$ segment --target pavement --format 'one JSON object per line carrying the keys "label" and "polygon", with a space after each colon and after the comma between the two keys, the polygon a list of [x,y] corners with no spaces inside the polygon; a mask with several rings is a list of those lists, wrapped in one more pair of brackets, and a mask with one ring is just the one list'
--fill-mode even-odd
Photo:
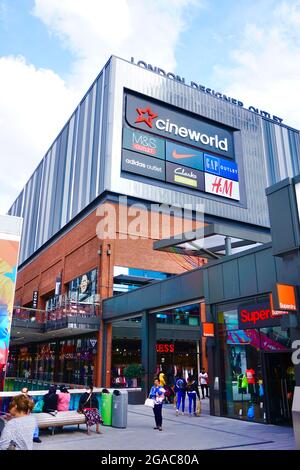
{"label": "pavement", "polygon": [[83,424],[78,431],[76,427],[65,427],[62,432],[57,431],[53,437],[48,430],[41,431],[42,444],[34,444],[34,450],[148,450],[264,450],[295,450],[295,443],[292,427],[287,427],[255,423],[222,417],[210,416],[208,398],[202,401],[202,411],[200,417],[189,417],[188,414],[176,416],[173,405],[163,405],[163,432],[152,429],[155,425],[153,411],[143,405],[128,405],[128,421],[126,429],[122,429],[105,426],[101,427],[102,435],[98,435],[93,427],[90,437],[86,433],[86,428]]}

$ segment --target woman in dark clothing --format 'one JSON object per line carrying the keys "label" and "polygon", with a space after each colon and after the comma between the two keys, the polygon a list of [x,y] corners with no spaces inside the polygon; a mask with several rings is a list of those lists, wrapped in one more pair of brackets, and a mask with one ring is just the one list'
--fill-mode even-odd
{"label": "woman in dark clothing", "polygon": [[189,402],[189,415],[191,418],[192,414],[192,404],[193,406],[193,412],[195,417],[196,415],[196,398],[197,396],[200,401],[200,395],[197,381],[190,375],[189,375],[187,383],[187,391]]}
{"label": "woman in dark clothing", "polygon": [[95,393],[93,393],[93,386],[90,386],[87,390],[81,397],[79,403],[78,412],[84,414],[86,419],[87,430],[87,434],[90,435],[90,429],[89,429],[92,425],[96,424],[96,432],[101,435],[99,424],[103,423],[99,410],[99,403]]}
{"label": "woman in dark clothing", "polygon": [[43,406],[43,412],[45,412],[56,415],[57,411],[58,400],[58,396],[56,393],[57,389],[57,385],[51,385],[48,392],[43,398],[44,405]]}

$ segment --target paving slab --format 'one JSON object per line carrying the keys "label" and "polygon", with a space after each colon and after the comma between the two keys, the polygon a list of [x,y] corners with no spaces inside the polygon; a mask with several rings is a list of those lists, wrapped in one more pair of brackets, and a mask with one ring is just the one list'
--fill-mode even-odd
{"label": "paving slab", "polygon": [[84,426],[80,426],[79,430],[73,427],[67,427],[53,436],[46,431],[41,432],[42,444],[34,444],[34,449],[41,450],[158,450],[207,450],[211,449],[230,450],[236,449],[241,450],[295,450],[295,442],[292,428],[272,425],[260,424],[221,417],[209,416],[208,400],[202,400],[202,412],[200,417],[191,417],[187,415],[176,416],[174,407],[170,405],[164,405],[163,412],[163,431],[154,430],[154,418],[152,410],[142,405],[128,405],[128,424],[126,429],[122,429],[102,426],[103,435],[98,435],[95,431],[88,437]]}

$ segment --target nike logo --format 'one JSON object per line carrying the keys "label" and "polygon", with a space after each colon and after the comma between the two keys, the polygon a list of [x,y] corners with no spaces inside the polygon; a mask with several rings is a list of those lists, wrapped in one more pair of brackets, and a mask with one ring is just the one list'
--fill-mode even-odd
{"label": "nike logo", "polygon": [[198,155],[194,154],[178,154],[175,149],[174,149],[172,153],[172,157],[176,159],[180,159],[194,157]]}

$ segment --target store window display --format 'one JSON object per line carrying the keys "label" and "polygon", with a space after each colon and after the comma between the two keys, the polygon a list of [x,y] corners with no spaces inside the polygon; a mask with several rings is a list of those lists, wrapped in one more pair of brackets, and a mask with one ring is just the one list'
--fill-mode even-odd
{"label": "store window display", "polygon": [[260,309],[268,309],[267,301],[264,297],[233,306],[220,306],[216,312],[218,337],[219,337],[220,349],[221,372],[220,376],[222,408],[222,415],[260,422],[268,422],[276,424],[291,424],[291,408],[295,383],[294,376],[294,367],[291,363],[291,343],[289,331],[283,330],[278,322],[278,318],[267,319],[255,327],[256,322],[253,322],[253,328],[246,327],[242,328],[241,319],[241,313],[247,310],[254,313]]}

